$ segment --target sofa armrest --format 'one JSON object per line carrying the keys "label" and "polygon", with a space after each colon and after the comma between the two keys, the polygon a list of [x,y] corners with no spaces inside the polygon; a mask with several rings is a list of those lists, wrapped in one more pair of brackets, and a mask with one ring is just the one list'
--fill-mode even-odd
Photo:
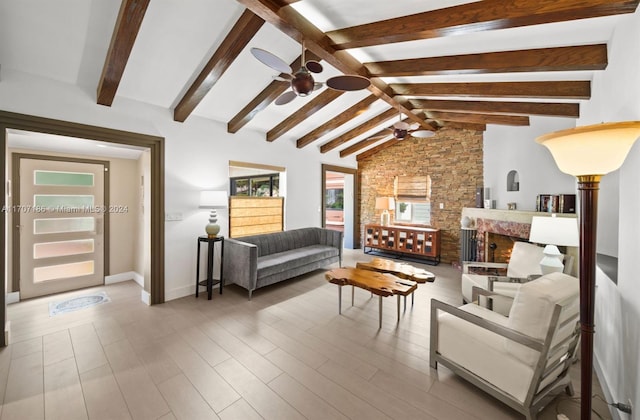
{"label": "sofa armrest", "polygon": [[339,266],[342,267],[342,251],[343,233],[340,231],[322,228],[321,227],[320,241],[320,245],[324,245],[334,247],[338,249],[339,255]]}
{"label": "sofa armrest", "polygon": [[246,289],[251,293],[256,288],[257,278],[257,260],[258,250],[256,245],[230,238],[224,240],[224,277],[225,283],[234,283]]}

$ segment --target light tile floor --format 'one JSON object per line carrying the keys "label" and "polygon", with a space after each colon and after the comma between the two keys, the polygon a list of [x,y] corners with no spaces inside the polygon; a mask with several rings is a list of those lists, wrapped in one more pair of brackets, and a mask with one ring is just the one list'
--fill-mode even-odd
{"label": "light tile floor", "polygon": [[[435,298],[456,304],[460,301],[460,272],[444,263],[436,267],[424,266],[438,276],[435,283],[419,286],[414,305],[402,313],[401,321],[396,323],[395,299],[384,299],[383,327],[378,329],[378,301],[365,291],[357,290],[355,307],[350,306],[350,293],[345,293],[341,317],[337,312],[337,287],[324,281],[323,270],[254,292],[253,301],[247,301],[246,291],[235,286],[226,287],[223,295],[215,294],[212,301],[191,296],[148,308],[140,300],[140,289],[133,281],[94,289],[107,291],[112,302],[79,311],[49,318],[48,303],[70,296],[86,294],[87,290],[13,304],[7,309],[12,331],[11,344],[0,351],[0,419],[222,419],[226,420],[277,419],[426,419],[450,420],[469,419],[517,419],[523,417],[441,367],[436,371],[429,367],[429,300]],[[543,420],[555,419],[559,411],[578,419],[579,406],[564,396],[553,401],[539,417]],[[360,251],[346,251],[344,266],[371,258]],[[609,416],[604,405],[595,401],[594,406],[605,419]],[[579,366],[572,369],[575,388],[579,389]]]}

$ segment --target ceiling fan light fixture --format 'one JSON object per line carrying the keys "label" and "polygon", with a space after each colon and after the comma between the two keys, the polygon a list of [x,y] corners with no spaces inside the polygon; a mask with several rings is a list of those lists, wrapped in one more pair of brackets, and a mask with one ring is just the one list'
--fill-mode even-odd
{"label": "ceiling fan light fixture", "polygon": [[403,140],[407,137],[408,133],[408,130],[406,129],[399,128],[395,128],[393,132],[394,137],[398,140]]}
{"label": "ceiling fan light fixture", "polygon": [[315,82],[313,76],[307,71],[303,67],[299,71],[294,74],[294,77],[291,82],[291,87],[296,94],[301,97],[308,96],[315,88]]}

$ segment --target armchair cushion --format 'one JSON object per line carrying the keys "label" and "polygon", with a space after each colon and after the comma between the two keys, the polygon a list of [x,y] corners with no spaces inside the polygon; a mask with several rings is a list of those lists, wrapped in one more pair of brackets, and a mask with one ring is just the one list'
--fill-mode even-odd
{"label": "armchair cushion", "polygon": [[532,275],[543,275],[540,266],[540,262],[544,256],[542,247],[526,242],[515,242],[512,250],[510,259],[507,268],[507,277],[518,278],[526,278]]}
{"label": "armchair cushion", "polygon": [[[578,279],[563,273],[550,273],[533,281],[521,285],[515,296],[508,318],[507,327],[537,339],[545,339],[556,303],[564,306],[568,301],[572,303],[563,312],[563,318],[567,318],[577,313],[579,309],[579,299],[575,299],[579,294],[579,283]],[[539,358],[539,352],[511,340],[505,339],[504,344],[508,353],[531,366],[535,365]],[[558,330],[556,334],[557,340],[560,335],[565,335],[567,331]]]}

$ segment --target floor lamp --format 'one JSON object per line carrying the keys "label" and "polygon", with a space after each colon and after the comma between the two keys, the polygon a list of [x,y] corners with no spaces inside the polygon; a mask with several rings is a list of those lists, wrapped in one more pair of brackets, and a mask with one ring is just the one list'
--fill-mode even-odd
{"label": "floor lamp", "polygon": [[549,149],[557,165],[561,171],[577,177],[580,203],[579,223],[580,229],[579,273],[580,279],[581,368],[581,420],[589,420],[591,416],[593,349],[595,292],[596,239],[598,193],[601,176],[617,169],[621,166],[634,143],[640,136],[640,120],[630,122],[605,123],[554,132],[537,138],[536,141]]}

